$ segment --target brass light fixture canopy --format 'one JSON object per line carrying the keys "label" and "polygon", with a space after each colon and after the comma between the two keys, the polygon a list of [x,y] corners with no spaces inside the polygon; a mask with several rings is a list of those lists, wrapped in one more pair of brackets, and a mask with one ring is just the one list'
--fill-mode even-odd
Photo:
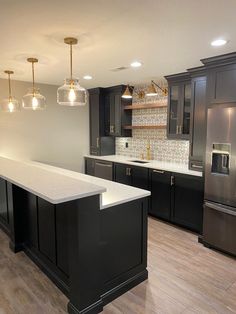
{"label": "brass light fixture canopy", "polygon": [[74,78],[72,72],[73,68],[72,67],[73,63],[72,54],[72,46],[77,44],[78,42],[77,38],[71,37],[68,37],[64,38],[64,43],[69,45],[70,47],[70,78],[66,78],[65,81],[64,85],[58,88],[57,93],[57,101],[60,105],[73,106],[82,106],[86,104],[87,102],[87,93],[86,89],[80,86],[78,79]]}
{"label": "brass light fixture canopy", "polygon": [[9,70],[5,70],[4,73],[9,74],[9,75],[14,74],[14,71]]}
{"label": "brass light fixture canopy", "polygon": [[38,59],[37,58],[29,57],[31,58],[27,58],[27,61],[31,63],[37,63],[38,61]]}
{"label": "brass light fixture canopy", "polygon": [[14,71],[9,70],[5,70],[4,73],[8,75],[8,87],[9,93],[8,98],[4,99],[1,104],[1,107],[2,111],[7,112],[11,112],[9,113],[15,112],[20,110],[19,102],[12,96],[11,79],[10,75],[14,74]]}
{"label": "brass light fixture canopy", "polygon": [[23,96],[22,102],[22,106],[24,109],[37,110],[41,110],[45,108],[46,107],[45,98],[44,96],[40,94],[40,92],[39,88],[36,88],[35,85],[35,73],[34,66],[38,61],[38,59],[34,57],[29,57],[31,58],[27,58],[27,61],[32,64],[32,88],[29,89],[26,95]]}
{"label": "brass light fixture canopy", "polygon": [[130,86],[128,84],[127,86],[123,94],[122,93],[122,98],[127,99],[132,99],[133,95],[132,97],[132,94],[130,90]]}
{"label": "brass light fixture canopy", "polygon": [[64,43],[70,45],[74,45],[78,44],[78,39],[73,37],[68,37],[64,38]]}

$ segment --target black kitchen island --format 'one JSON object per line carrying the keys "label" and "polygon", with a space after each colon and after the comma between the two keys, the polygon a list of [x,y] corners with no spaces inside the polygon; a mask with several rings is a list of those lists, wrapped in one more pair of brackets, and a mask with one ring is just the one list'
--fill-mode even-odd
{"label": "black kitchen island", "polygon": [[63,292],[69,298],[68,313],[98,313],[102,311],[103,306],[141,282],[148,278],[147,265],[147,199],[150,192],[99,179],[62,169],[30,162],[22,162],[0,157],[0,225],[10,238],[10,248],[15,252],[24,251],[40,268]]}

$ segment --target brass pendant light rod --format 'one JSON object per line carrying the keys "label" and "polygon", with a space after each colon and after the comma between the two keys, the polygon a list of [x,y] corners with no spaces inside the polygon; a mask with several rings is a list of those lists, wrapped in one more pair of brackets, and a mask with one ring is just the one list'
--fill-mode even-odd
{"label": "brass pendant light rod", "polygon": [[68,44],[69,46],[70,44],[70,81],[71,85],[73,85],[73,81],[72,66],[73,57],[72,50],[72,46],[77,44],[78,42],[79,41],[75,38],[71,37],[67,37],[65,38],[64,39],[64,43]]}
{"label": "brass pendant light rod", "polygon": [[151,83],[158,87],[163,93],[166,97],[167,93],[167,89],[165,87],[164,89],[160,87],[157,83],[152,80],[151,79]]}
{"label": "brass pendant light rod", "polygon": [[38,62],[38,59],[36,58],[29,58],[26,60],[32,64],[32,81],[33,95],[34,97],[35,91],[35,79],[34,68],[34,64]]}
{"label": "brass pendant light rod", "polygon": [[9,102],[11,102],[12,98],[11,86],[11,82],[10,75],[13,74],[14,74],[14,72],[9,70],[5,70],[4,73],[8,74],[8,81],[9,95]]}

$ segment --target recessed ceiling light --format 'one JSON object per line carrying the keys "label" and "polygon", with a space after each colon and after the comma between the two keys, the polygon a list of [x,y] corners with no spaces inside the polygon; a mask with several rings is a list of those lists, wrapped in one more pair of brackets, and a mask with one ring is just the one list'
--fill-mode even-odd
{"label": "recessed ceiling light", "polygon": [[83,79],[87,80],[91,80],[92,78],[93,77],[89,75],[85,75],[84,77],[83,75]]}
{"label": "recessed ceiling light", "polygon": [[136,67],[140,67],[142,64],[142,63],[138,61],[135,61],[131,63],[130,66],[136,68]]}
{"label": "recessed ceiling light", "polygon": [[224,39],[218,39],[211,42],[212,47],[213,46],[222,46],[226,44],[228,42]]}

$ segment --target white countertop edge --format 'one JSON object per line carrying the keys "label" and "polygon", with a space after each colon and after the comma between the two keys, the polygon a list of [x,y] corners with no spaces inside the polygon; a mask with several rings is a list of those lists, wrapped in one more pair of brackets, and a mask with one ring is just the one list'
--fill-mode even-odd
{"label": "white countertop edge", "polygon": [[[59,173],[66,176],[75,178],[75,180],[78,176],[85,177],[89,177],[91,181],[95,181],[90,183],[100,186],[104,185],[104,189],[100,195],[100,210],[122,204],[138,199],[144,198],[150,196],[152,192],[134,187],[129,186],[119,183],[113,181],[109,181],[104,179],[98,178],[81,173],[75,171],[62,168],[41,162],[37,161],[29,161],[25,163],[27,163],[35,166],[40,168],[47,169],[52,172]],[[121,197],[117,199],[116,195],[112,188],[112,187],[117,186],[117,191],[121,193]],[[127,190],[131,190],[131,196],[127,196]],[[83,178],[79,180],[83,181]],[[89,182],[86,179],[85,182]],[[132,197],[132,193],[134,194]],[[115,194],[115,198],[113,195]]]}
{"label": "white countertop edge", "polygon": [[187,165],[168,162],[164,162],[156,160],[142,160],[147,162],[148,163],[144,164],[137,163],[130,161],[131,159],[136,160],[141,160],[138,158],[120,155],[108,155],[102,156],[86,155],[83,157],[88,158],[95,159],[113,162],[116,163],[132,165],[137,167],[141,167],[156,170],[161,170],[183,174],[190,175],[198,177],[202,177],[204,173],[188,169]]}
{"label": "white countertop edge", "polygon": [[100,194],[100,207],[101,205],[101,194],[105,192],[106,192],[106,188],[102,187],[95,192],[91,192],[85,193],[79,195],[75,195],[68,197],[61,198],[57,198],[57,200],[52,199],[34,190],[27,187],[22,184],[11,179],[1,174],[0,173],[0,177],[9,182],[31,193],[53,204],[60,204],[66,202],[72,201],[74,200],[83,198]]}
{"label": "white countertop edge", "polygon": [[148,197],[151,195],[151,192],[147,191],[147,192],[142,194],[142,195],[137,196],[128,198],[122,201],[116,201],[111,204],[101,205],[101,209],[104,209],[112,207],[118,205],[133,201],[139,199],[143,198]]}

